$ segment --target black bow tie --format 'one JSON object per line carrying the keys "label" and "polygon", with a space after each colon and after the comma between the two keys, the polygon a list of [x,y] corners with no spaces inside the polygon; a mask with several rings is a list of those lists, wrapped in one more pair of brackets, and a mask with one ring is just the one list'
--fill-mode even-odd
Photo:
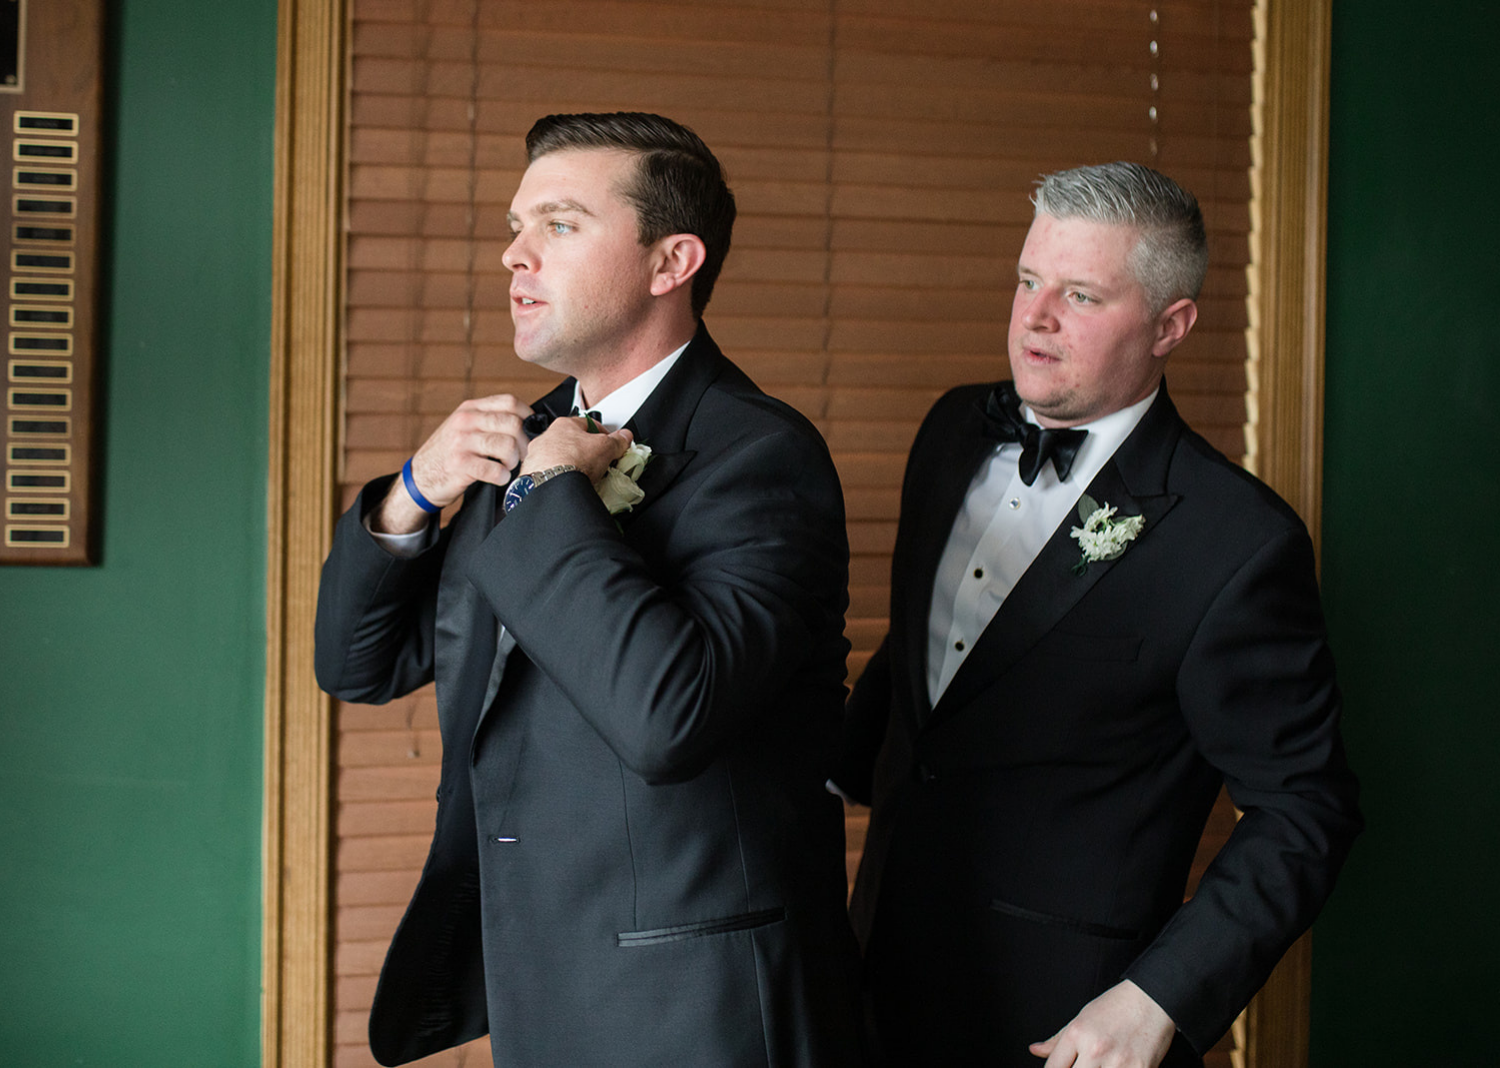
{"label": "black bow tie", "polygon": [[523,431],[529,439],[533,439],[546,431],[551,424],[558,416],[545,404],[539,404],[532,414],[524,419],[522,425]]}
{"label": "black bow tie", "polygon": [[601,413],[597,410],[593,410],[583,411],[576,404],[570,413],[572,417],[586,416],[597,424],[603,423]]}
{"label": "black bow tie", "polygon": [[984,407],[982,432],[986,437],[1001,443],[1019,443],[1022,447],[1019,463],[1019,476],[1027,486],[1032,485],[1044,464],[1051,458],[1059,480],[1066,480],[1079,450],[1087,435],[1087,431],[1074,428],[1056,429],[1042,428],[1021,419],[1019,398],[1009,384],[1001,384],[991,392]]}
{"label": "black bow tie", "polygon": [[[541,405],[522,422],[523,430],[529,439],[533,439],[546,431],[551,424],[558,416],[549,408],[545,405]],[[593,420],[595,424],[602,425],[601,413],[593,409],[585,413],[575,405],[569,414],[574,417],[586,415]]]}

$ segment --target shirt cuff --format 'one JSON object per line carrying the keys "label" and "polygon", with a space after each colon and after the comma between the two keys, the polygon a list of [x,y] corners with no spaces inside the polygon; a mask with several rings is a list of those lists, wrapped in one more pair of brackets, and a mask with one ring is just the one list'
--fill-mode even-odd
{"label": "shirt cuff", "polygon": [[366,515],[362,521],[365,528],[379,545],[393,556],[405,559],[414,558],[432,546],[436,542],[437,524],[430,522],[419,531],[406,534],[383,533],[374,531],[371,526],[371,515]]}
{"label": "shirt cuff", "polygon": [[850,796],[843,790],[830,778],[825,783],[825,790],[829,793],[836,795],[846,803],[852,805],[860,805],[861,803]]}

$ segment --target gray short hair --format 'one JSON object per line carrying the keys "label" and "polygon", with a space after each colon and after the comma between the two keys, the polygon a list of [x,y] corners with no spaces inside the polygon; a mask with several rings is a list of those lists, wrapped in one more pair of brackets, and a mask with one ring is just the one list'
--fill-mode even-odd
{"label": "gray short hair", "polygon": [[1141,239],[1131,253],[1129,268],[1144,287],[1155,311],[1159,312],[1178,299],[1198,297],[1207,271],[1208,251],[1202,215],[1196,198],[1165,175],[1141,165],[1125,161],[1074,168],[1043,176],[1031,198],[1036,215],[1045,214],[1059,219],[1078,218],[1103,223],[1134,226],[1141,231]]}

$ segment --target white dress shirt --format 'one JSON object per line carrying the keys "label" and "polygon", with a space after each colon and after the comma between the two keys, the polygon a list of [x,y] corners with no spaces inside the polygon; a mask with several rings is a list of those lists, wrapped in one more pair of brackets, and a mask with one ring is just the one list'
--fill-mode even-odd
{"label": "white dress shirt", "polygon": [[[992,456],[979,466],[955,520],[937,569],[930,611],[927,659],[927,688],[931,703],[935,706],[987,625],[1060,524],[1074,512],[1085,489],[1131,432],[1157,396],[1155,392],[1138,403],[1078,428],[1088,431],[1066,481],[1060,481],[1051,462],[1044,464],[1032,486],[1027,487],[1018,474],[1020,444],[998,444]],[[1023,405],[1021,414],[1027,422],[1037,423],[1030,409]]]}
{"label": "white dress shirt", "polygon": [[611,432],[620,428],[630,421],[675,364],[686,348],[685,344],[596,403],[585,404],[580,385],[575,380],[574,407],[580,411],[594,411],[599,413],[601,423],[606,430]]}
{"label": "white dress shirt", "polygon": [[[599,423],[608,431],[614,431],[628,423],[653,392],[687,348],[685,344],[597,402],[585,405],[580,384],[575,381],[573,408],[580,411],[594,411],[599,413]],[[373,531],[370,527],[370,518],[366,515],[364,523],[377,542],[393,555],[404,558],[415,557],[435,542],[438,526],[437,517],[433,516],[422,530],[406,534],[393,534]]]}

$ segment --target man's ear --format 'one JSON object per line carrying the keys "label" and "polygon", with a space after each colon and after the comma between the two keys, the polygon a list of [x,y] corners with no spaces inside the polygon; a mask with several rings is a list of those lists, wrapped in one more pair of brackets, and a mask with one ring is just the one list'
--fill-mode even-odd
{"label": "man's ear", "polygon": [[675,234],[664,237],[655,243],[652,259],[653,270],[650,291],[653,296],[663,296],[687,284],[702,266],[706,259],[706,249],[701,238],[692,234]]}
{"label": "man's ear", "polygon": [[1195,300],[1184,298],[1173,303],[1161,312],[1156,321],[1156,335],[1151,351],[1154,356],[1164,357],[1185,339],[1195,323],[1198,316],[1198,310]]}

